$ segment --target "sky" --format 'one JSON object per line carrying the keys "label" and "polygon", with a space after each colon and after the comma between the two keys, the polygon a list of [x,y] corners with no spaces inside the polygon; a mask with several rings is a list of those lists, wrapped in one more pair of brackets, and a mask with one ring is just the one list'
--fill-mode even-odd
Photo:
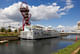
{"label": "sky", "polygon": [[28,6],[30,10],[31,16],[32,14],[31,21],[32,26],[33,25],[38,24],[46,26],[59,27],[66,27],[70,28],[68,27],[72,28],[76,27],[78,21],[80,21],[80,0],[0,0],[0,23],[12,23],[16,22],[21,23],[22,21],[22,17],[20,11],[19,13],[19,9],[21,2],[25,2],[24,1],[28,3]]}

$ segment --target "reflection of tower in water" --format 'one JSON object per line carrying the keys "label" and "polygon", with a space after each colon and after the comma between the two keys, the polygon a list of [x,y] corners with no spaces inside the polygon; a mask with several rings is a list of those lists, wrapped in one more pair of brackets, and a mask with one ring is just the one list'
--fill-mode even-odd
{"label": "reflection of tower in water", "polygon": [[78,23],[78,30],[80,30],[80,20]]}
{"label": "reflection of tower in water", "polygon": [[23,50],[27,52],[26,54],[50,54],[54,51],[55,53],[56,50],[54,49],[59,49],[56,47],[58,47],[57,43],[58,44],[60,40],[59,38],[55,38],[53,39],[47,39],[43,40],[45,39],[41,40],[22,40],[20,44],[21,45],[21,49],[23,52]]}

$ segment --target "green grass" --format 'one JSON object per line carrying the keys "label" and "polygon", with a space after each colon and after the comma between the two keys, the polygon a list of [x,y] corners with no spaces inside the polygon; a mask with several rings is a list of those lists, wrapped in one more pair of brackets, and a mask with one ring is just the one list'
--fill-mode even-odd
{"label": "green grass", "polygon": [[0,36],[18,36],[20,34],[13,32],[11,33],[0,33]]}
{"label": "green grass", "polygon": [[[76,49],[80,46],[80,40],[73,44],[68,46],[68,47],[65,48],[60,50],[56,53],[55,54],[70,54]],[[80,52],[79,52],[80,53]],[[54,53],[53,54],[54,54]]]}

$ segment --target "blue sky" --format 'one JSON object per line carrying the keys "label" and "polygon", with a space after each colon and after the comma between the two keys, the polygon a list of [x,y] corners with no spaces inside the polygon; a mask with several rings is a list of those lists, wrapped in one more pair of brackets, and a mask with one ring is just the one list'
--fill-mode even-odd
{"label": "blue sky", "polygon": [[[80,22],[80,0],[71,0],[71,4],[75,5],[74,6],[74,7],[67,11],[66,10],[63,12],[67,13],[65,15],[61,15],[59,18],[55,17],[50,18],[46,19],[42,19],[38,21],[33,21],[30,23],[35,24],[48,25],[46,26],[50,25],[55,26],[61,25],[66,26],[72,26],[76,25],[79,20]],[[31,6],[35,6],[36,7],[41,5],[45,5],[48,6],[52,4],[53,3],[57,3],[57,6],[61,6],[59,7],[64,8],[66,6],[66,2],[65,1],[67,0],[0,0],[0,9],[8,7],[15,3],[19,2],[20,1],[27,1],[27,3]],[[43,13],[42,12],[42,14],[43,14]]]}

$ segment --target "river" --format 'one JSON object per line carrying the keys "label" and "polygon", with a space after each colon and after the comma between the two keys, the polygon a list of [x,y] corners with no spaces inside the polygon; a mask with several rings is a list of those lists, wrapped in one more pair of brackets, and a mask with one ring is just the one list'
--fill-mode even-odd
{"label": "river", "polygon": [[[66,40],[59,38],[52,38],[50,39],[36,40],[25,40],[13,41],[9,41],[9,42],[4,44],[0,44],[0,54],[50,54],[56,52],[60,49],[67,47],[69,45],[71,45],[76,41],[72,40]],[[73,36],[74,35],[69,35],[69,36]],[[67,37],[68,37],[68,36],[67,36]]]}

